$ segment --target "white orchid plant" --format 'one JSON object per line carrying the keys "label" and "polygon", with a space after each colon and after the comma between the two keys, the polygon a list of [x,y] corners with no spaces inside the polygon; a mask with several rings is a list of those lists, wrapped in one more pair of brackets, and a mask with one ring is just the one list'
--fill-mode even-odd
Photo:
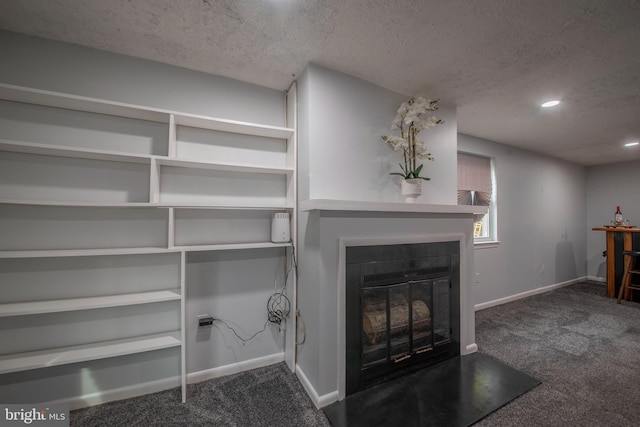
{"label": "white orchid plant", "polygon": [[402,152],[404,164],[399,163],[402,173],[394,172],[390,175],[399,175],[406,179],[410,179],[414,178],[427,180],[431,178],[419,176],[424,165],[417,162],[418,159],[432,161],[433,157],[427,150],[423,142],[418,138],[418,134],[423,130],[431,128],[442,123],[442,120],[428,114],[438,109],[437,104],[440,99],[430,100],[420,97],[412,97],[411,99],[401,104],[396,116],[391,125],[391,130],[400,130],[400,136],[382,136],[382,139],[396,151]]}

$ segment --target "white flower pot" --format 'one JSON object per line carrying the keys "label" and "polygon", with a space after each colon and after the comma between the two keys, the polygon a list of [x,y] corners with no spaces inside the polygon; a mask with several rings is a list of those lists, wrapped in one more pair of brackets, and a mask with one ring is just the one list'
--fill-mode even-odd
{"label": "white flower pot", "polygon": [[401,191],[403,196],[406,203],[417,203],[417,199],[421,196],[422,192],[422,179],[417,179],[404,179],[401,184]]}

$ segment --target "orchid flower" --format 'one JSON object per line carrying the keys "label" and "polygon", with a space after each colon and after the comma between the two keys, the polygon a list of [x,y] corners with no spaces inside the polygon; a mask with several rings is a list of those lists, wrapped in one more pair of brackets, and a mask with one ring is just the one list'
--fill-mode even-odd
{"label": "orchid flower", "polygon": [[417,159],[433,161],[431,153],[427,151],[426,147],[422,141],[417,138],[418,133],[425,129],[429,129],[444,122],[434,116],[428,116],[427,113],[438,109],[437,104],[440,99],[426,99],[422,97],[412,97],[411,99],[401,104],[391,125],[391,130],[400,130],[400,136],[382,136],[382,139],[395,151],[402,152],[403,162],[399,164],[402,173],[396,171],[390,174],[402,176],[406,179],[417,178],[425,180],[430,180],[430,178],[419,176],[424,164],[417,164]]}

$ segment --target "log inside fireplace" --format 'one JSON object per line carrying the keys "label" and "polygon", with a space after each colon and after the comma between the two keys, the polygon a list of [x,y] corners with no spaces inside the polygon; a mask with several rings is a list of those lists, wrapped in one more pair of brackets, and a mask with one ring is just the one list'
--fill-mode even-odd
{"label": "log inside fireplace", "polygon": [[459,355],[460,322],[459,317],[459,242],[439,242],[431,243],[348,247],[346,254],[346,329],[346,395]]}

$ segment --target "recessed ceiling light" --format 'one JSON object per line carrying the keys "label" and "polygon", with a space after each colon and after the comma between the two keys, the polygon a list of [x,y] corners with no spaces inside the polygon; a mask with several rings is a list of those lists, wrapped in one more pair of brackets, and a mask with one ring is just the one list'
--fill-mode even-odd
{"label": "recessed ceiling light", "polygon": [[542,107],[547,108],[556,106],[561,103],[560,102],[559,100],[552,100],[545,102],[542,104],[541,105]]}
{"label": "recessed ceiling light", "polygon": [[637,142],[632,142],[624,144],[625,147],[628,147],[640,145],[640,142],[636,141]]}

